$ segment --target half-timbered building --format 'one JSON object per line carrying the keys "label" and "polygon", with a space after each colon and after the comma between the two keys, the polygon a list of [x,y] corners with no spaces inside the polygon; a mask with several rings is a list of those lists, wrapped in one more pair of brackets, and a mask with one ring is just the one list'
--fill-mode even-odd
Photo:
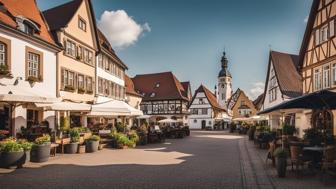
{"label": "half-timbered building", "polygon": [[222,128],[224,127],[224,119],[228,117],[227,112],[224,107],[219,104],[215,95],[208,89],[205,86],[201,85],[195,92],[192,100],[189,107],[190,113],[190,114],[188,118],[188,122],[190,129],[214,129],[215,127]]}
{"label": "half-timbered building", "polygon": [[183,121],[184,124],[187,124],[188,108],[191,98],[190,83],[180,82],[175,76],[172,72],[164,72],[162,73],[157,73],[140,75],[136,75],[132,80],[133,81],[135,90],[143,97],[140,107],[144,114],[152,116],[150,120],[154,122],[166,118],[174,118]]}
{"label": "half-timbered building", "polygon": [[228,109],[231,110],[233,120],[236,118],[243,118],[250,117],[257,114],[256,113],[257,111],[253,103],[248,97],[242,90],[238,88],[234,94],[231,97],[228,102]]}
{"label": "half-timbered building", "polygon": [[[302,82],[303,93],[306,94],[325,89],[336,91],[336,35],[335,31],[336,7],[336,0],[314,0],[311,9],[300,52],[300,68],[303,81]],[[313,111],[305,111],[305,124],[302,124],[300,129],[304,129],[311,126],[316,127],[322,124],[326,125],[327,132],[331,134],[336,134],[335,119],[336,111],[322,110],[317,110]]]}

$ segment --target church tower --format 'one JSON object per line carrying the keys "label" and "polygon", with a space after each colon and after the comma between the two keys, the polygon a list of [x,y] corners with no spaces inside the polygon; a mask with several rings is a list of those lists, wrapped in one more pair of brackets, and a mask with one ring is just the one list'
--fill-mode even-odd
{"label": "church tower", "polygon": [[228,61],[226,57],[226,53],[224,51],[223,54],[221,61],[221,69],[218,75],[218,84],[217,89],[218,91],[217,100],[219,104],[220,105],[225,108],[227,108],[227,105],[228,101],[232,94],[232,77],[228,69]]}

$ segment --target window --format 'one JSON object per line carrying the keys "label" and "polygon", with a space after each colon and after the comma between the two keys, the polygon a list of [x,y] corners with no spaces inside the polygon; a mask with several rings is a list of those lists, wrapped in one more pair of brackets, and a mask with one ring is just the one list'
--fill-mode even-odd
{"label": "window", "polygon": [[98,93],[102,94],[103,92],[103,80],[100,78],[98,78]]}
{"label": "window", "polygon": [[321,82],[322,84],[321,79],[321,70],[319,69],[315,69],[314,74],[314,90],[320,90],[322,87]]}
{"label": "window", "polygon": [[35,32],[34,28],[31,26],[27,24],[23,24],[23,32],[27,34],[33,35]]}
{"label": "window", "polygon": [[199,109],[195,108],[193,109],[192,110],[192,114],[197,115],[198,114],[198,110]]}
{"label": "window", "polygon": [[276,100],[277,98],[277,87],[270,89],[269,92],[269,102],[272,102]]}
{"label": "window", "polygon": [[80,18],[78,20],[78,26],[81,30],[86,31],[86,23],[84,19]]}
{"label": "window", "polygon": [[79,46],[78,46],[77,50],[77,54],[76,59],[81,60],[83,60],[83,47]]}
{"label": "window", "polygon": [[68,85],[70,86],[74,86],[74,72],[69,71],[68,74]]}
{"label": "window", "polygon": [[245,101],[241,101],[241,106],[244,106],[245,105]]}
{"label": "window", "polygon": [[78,75],[78,88],[80,89],[84,89],[84,76],[82,75]]}
{"label": "window", "polygon": [[0,43],[0,65],[3,66],[7,65],[6,58],[7,48],[5,43],[1,42]]}
{"label": "window", "polygon": [[28,52],[28,77],[32,77],[39,78],[39,74],[40,60],[40,56],[37,54],[30,52]]}
{"label": "window", "polygon": [[110,81],[106,80],[105,81],[104,90],[104,94],[108,96],[110,95],[110,90],[109,92],[110,86]]}
{"label": "window", "polygon": [[67,40],[66,45],[66,54],[71,56],[74,57],[75,57],[76,53],[75,55],[76,51],[76,47],[75,43],[69,40]]}
{"label": "window", "polygon": [[335,63],[333,64],[332,65],[332,85],[336,85],[336,63]]}
{"label": "window", "polygon": [[103,56],[104,55],[100,54],[98,56],[98,67],[103,68]]}
{"label": "window", "polygon": [[194,119],[193,122],[196,123],[197,123],[197,119]]}
{"label": "window", "polygon": [[92,78],[90,77],[86,77],[86,87],[87,91],[91,92],[92,90]]}
{"label": "window", "polygon": [[321,41],[319,42],[324,42],[328,40],[328,25],[326,25],[322,27],[320,31],[320,37]]}
{"label": "window", "polygon": [[199,98],[199,104],[204,104],[204,102],[203,98]]}
{"label": "window", "polygon": [[202,115],[207,115],[208,113],[208,109],[206,108],[202,108]]}
{"label": "window", "polygon": [[326,66],[324,66],[323,69],[323,88],[326,89],[324,88],[329,88],[330,86],[330,66],[328,65]]}

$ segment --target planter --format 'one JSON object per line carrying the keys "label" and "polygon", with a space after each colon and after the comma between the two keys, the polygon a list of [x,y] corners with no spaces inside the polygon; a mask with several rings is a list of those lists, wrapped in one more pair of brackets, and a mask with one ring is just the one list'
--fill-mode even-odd
{"label": "planter", "polygon": [[86,141],[85,148],[86,146],[86,152],[89,153],[97,152],[98,150],[99,145],[99,141]]}
{"label": "planter", "polygon": [[5,168],[22,168],[22,167],[25,162],[25,156],[23,151],[21,152],[2,152],[0,156],[0,167]]}
{"label": "planter", "polygon": [[74,154],[78,152],[78,143],[71,143],[66,145],[65,144],[64,152],[68,154]]}
{"label": "planter", "polygon": [[278,176],[278,177],[282,178],[286,176],[287,160],[287,158],[282,157],[278,157],[276,158],[277,160],[276,165]]}
{"label": "planter", "polygon": [[50,156],[50,148],[51,144],[50,142],[45,144],[39,145],[34,145],[32,150],[31,153],[31,161],[34,162],[44,162],[48,161],[48,160]]}
{"label": "planter", "polygon": [[25,161],[25,163],[31,162],[30,161],[31,157],[30,159],[31,154],[30,156],[31,152],[31,150],[26,150],[28,151],[24,151]]}

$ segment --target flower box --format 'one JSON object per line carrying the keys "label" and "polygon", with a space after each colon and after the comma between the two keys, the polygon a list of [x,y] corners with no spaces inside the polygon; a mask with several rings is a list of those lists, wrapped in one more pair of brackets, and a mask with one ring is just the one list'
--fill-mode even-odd
{"label": "flower box", "polygon": [[74,92],[75,90],[73,86],[68,85],[64,87],[64,90],[70,92]]}

